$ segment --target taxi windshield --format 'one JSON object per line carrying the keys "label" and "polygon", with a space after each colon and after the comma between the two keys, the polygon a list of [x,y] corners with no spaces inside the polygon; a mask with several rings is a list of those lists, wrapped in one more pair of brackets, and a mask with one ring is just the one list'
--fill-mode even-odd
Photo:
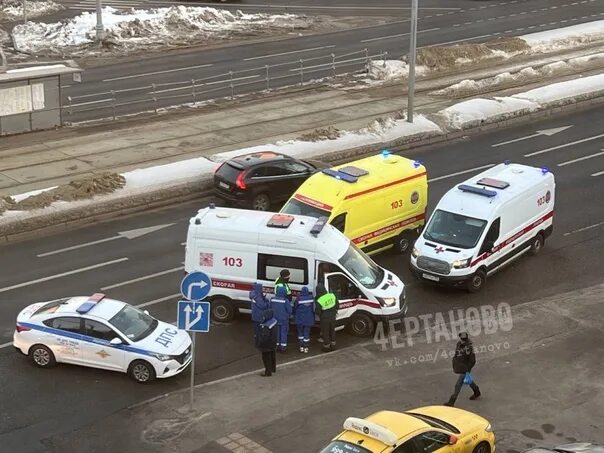
{"label": "taxi windshield", "polygon": [[134,342],[140,341],[152,333],[158,325],[158,321],[153,318],[142,311],[130,305],[125,305],[118,313],[109,320],[109,323],[129,339]]}
{"label": "taxi windshield", "polygon": [[332,442],[319,453],[371,453],[371,451],[359,445],[357,445],[343,441],[337,440]]}
{"label": "taxi windshield", "polygon": [[382,268],[378,266],[375,262],[359,249],[351,242],[350,246],[339,262],[343,268],[347,271],[359,282],[368,289],[376,288],[381,282],[384,276],[384,272]]}
{"label": "taxi windshield", "polygon": [[300,215],[313,217],[317,218],[330,216],[330,212],[304,203],[298,200],[292,198],[283,207],[280,212],[281,214]]}
{"label": "taxi windshield", "polygon": [[476,246],[487,224],[487,220],[478,219],[459,214],[441,210],[437,210],[434,214],[429,224],[426,228],[423,235],[425,239],[434,241],[441,244],[466,249],[470,249]]}

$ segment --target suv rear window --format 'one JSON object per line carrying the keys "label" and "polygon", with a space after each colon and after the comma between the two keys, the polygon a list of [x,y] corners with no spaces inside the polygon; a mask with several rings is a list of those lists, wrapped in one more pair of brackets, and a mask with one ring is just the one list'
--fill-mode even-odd
{"label": "suv rear window", "polygon": [[237,177],[242,170],[234,167],[228,163],[224,163],[215,174],[228,181],[235,181]]}

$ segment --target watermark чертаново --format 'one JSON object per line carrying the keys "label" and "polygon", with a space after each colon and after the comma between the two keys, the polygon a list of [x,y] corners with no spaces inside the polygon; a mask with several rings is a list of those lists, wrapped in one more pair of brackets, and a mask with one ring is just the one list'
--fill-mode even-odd
{"label": "watermark \u0447\u0435\u0440\u0442\u0430\u043d\u043e\u0432\u043e", "polygon": [[378,323],[374,337],[374,342],[381,345],[382,351],[387,351],[389,344],[392,349],[397,349],[414,346],[414,337],[421,332],[420,327],[423,323],[426,343],[430,344],[436,342],[457,340],[459,332],[467,332],[472,338],[482,334],[489,335],[502,331],[509,332],[513,327],[511,306],[506,303],[501,303],[496,306],[484,305],[479,308],[471,307],[443,312],[430,313],[414,317],[406,317],[402,319],[393,319],[388,321],[388,335],[386,335],[386,329],[383,322]]}

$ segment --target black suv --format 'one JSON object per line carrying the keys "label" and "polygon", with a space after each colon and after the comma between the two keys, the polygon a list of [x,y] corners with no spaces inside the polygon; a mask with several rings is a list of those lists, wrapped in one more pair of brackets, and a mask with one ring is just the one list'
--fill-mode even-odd
{"label": "black suv", "polygon": [[222,164],[216,171],[214,175],[214,192],[215,196],[227,202],[255,210],[266,211],[275,203],[286,201],[309,176],[328,166],[320,162],[309,160],[299,160],[276,152],[268,151],[238,156]]}

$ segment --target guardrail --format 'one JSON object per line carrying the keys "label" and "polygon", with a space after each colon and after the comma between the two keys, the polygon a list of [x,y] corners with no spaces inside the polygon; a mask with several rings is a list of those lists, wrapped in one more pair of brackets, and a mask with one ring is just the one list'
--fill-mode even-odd
{"label": "guardrail", "polygon": [[340,76],[363,72],[368,73],[370,64],[374,60],[387,60],[388,52],[370,55],[367,48],[359,51],[338,55],[333,54],[252,68],[232,71],[206,77],[167,83],[153,83],[143,86],[75,96],[66,96],[67,101],[63,106],[65,122],[73,122],[78,119],[82,121],[106,118],[116,120],[121,117],[149,112],[157,114],[168,108],[225,98],[233,100],[240,96],[294,86],[302,86],[322,83]]}

